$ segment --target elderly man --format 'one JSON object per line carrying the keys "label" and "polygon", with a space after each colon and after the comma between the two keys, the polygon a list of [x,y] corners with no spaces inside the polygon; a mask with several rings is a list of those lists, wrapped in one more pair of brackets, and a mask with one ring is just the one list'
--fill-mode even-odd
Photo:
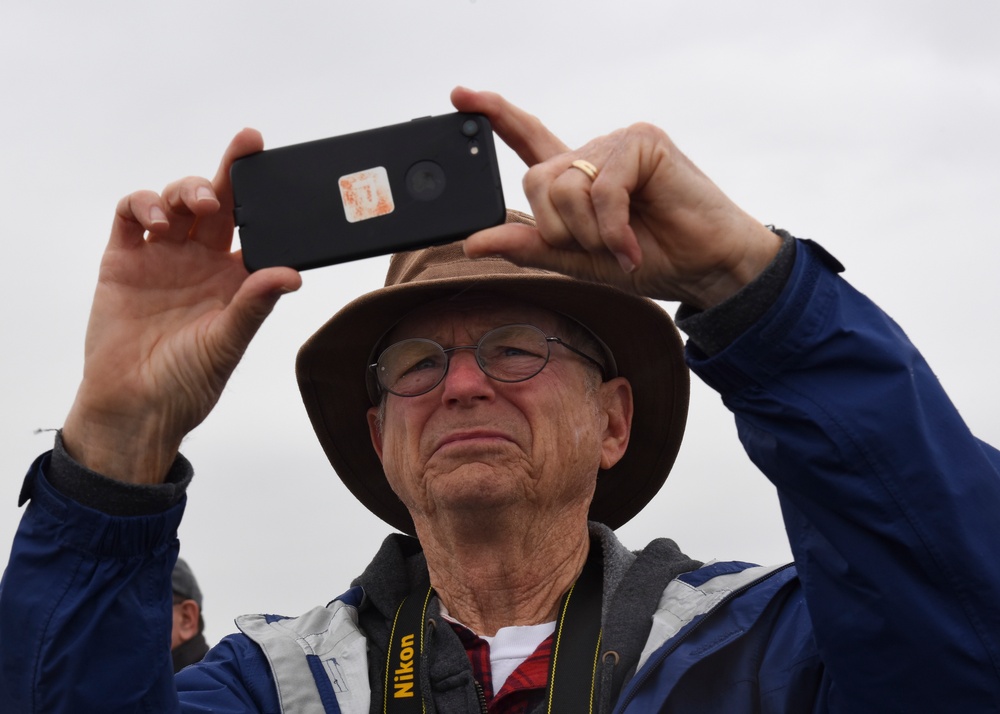
{"label": "elderly man", "polygon": [[[84,380],[53,452],[38,459],[25,481],[24,499],[31,498],[0,595],[1,699],[5,711],[407,711],[576,712],[989,711],[1000,707],[1000,559],[993,556],[1000,537],[1000,454],[971,436],[923,360],[894,323],[838,276],[841,266],[818,246],[763,226],[730,202],[658,129],[640,124],[570,150],[536,120],[497,96],[459,89],[451,96],[458,110],[485,112],[499,134],[530,166],[523,185],[535,219],[512,212],[508,223],[453,245],[394,256],[385,287],[347,305],[303,347],[297,367],[302,394],[317,434],[338,473],[361,502],[397,529],[353,587],[329,604],[297,617],[249,616],[201,662],[172,679],[168,659],[169,576],[190,468],[178,452],[181,439],[209,413],[252,336],[280,295],[301,285],[296,272],[278,267],[247,275],[233,253],[228,169],[235,158],[262,148],[258,134],[242,132],[229,147],[215,181],[192,178],[120,202],[89,325]],[[688,387],[679,338],[668,316],[650,298],[681,301],[680,324],[691,338],[686,361],[733,409],[749,456],[777,487],[796,563],[787,569],[692,561],[665,539],[631,553],[612,534],[655,495],[672,465],[683,429]]]}

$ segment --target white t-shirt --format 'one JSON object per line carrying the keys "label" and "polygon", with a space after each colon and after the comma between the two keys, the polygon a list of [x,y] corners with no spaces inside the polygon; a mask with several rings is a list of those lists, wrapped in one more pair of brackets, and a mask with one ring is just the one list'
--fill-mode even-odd
{"label": "white t-shirt", "polygon": [[522,662],[526,660],[548,636],[554,632],[556,623],[551,622],[527,626],[512,626],[500,628],[494,636],[479,636],[490,645],[490,664],[494,693],[498,693],[506,680]]}
{"label": "white t-shirt", "polygon": [[[527,626],[512,626],[500,628],[494,636],[476,635],[489,644],[490,652],[490,667],[494,695],[499,692],[506,680],[538,647],[555,629],[556,621]],[[469,630],[474,631],[448,614],[442,602],[441,608],[443,617]]]}

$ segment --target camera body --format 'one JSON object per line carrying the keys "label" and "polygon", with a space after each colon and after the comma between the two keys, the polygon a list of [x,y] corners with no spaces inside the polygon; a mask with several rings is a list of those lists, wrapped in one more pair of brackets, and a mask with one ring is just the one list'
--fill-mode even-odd
{"label": "camera body", "polygon": [[237,160],[231,168],[235,221],[238,225],[244,263],[249,271],[280,265],[302,270],[461,239],[478,230],[504,222],[506,213],[491,126],[485,115],[454,113],[260,152]]}

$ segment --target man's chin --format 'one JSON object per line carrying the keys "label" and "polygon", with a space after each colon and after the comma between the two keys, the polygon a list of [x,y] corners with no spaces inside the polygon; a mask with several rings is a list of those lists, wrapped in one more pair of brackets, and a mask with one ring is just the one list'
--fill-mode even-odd
{"label": "man's chin", "polygon": [[474,514],[502,509],[508,506],[523,504],[525,499],[525,490],[524,477],[505,470],[497,469],[494,464],[472,463],[466,462],[462,467],[437,476],[431,486],[433,500],[439,511],[443,509],[455,513],[467,512]]}

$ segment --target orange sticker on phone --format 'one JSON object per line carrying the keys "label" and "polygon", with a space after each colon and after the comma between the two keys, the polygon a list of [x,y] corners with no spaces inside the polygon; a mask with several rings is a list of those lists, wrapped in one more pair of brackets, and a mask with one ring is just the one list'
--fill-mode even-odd
{"label": "orange sticker on phone", "polygon": [[347,222],[354,223],[391,213],[395,209],[386,169],[381,166],[343,176],[338,181]]}

